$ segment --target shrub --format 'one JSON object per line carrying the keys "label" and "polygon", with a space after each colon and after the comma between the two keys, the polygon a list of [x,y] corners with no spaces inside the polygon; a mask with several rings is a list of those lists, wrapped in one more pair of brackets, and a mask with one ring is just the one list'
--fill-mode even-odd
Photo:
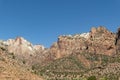
{"label": "shrub", "polygon": [[15,59],[15,56],[13,54],[12,59]]}
{"label": "shrub", "polygon": [[6,49],[2,47],[0,47],[0,49],[3,49],[1,50],[6,51]]}
{"label": "shrub", "polygon": [[100,78],[100,80],[108,80],[105,76],[104,78]]}
{"label": "shrub", "polygon": [[5,61],[5,59],[1,56],[0,55],[0,60],[3,61]]}
{"label": "shrub", "polygon": [[10,57],[13,59],[15,59],[15,57],[14,53],[9,53]]}
{"label": "shrub", "polygon": [[26,61],[25,60],[21,61],[24,63],[22,64],[26,64]]}
{"label": "shrub", "polygon": [[88,76],[88,80],[97,80],[95,76],[90,76],[89,78]]}

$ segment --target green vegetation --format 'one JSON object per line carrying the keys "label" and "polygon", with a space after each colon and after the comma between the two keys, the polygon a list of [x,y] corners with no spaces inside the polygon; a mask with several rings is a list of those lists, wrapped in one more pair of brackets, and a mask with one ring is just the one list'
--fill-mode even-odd
{"label": "green vegetation", "polygon": [[92,76],[88,77],[88,79],[86,80],[97,80],[95,76]]}
{"label": "green vegetation", "polygon": [[108,74],[107,77],[108,80],[119,80],[119,75],[116,75],[112,73],[110,74]]}
{"label": "green vegetation", "polygon": [[5,71],[5,68],[4,67],[0,67],[0,73]]}
{"label": "green vegetation", "polygon": [[26,64],[26,61],[25,60],[21,61],[24,63],[22,64]]}
{"label": "green vegetation", "polygon": [[[108,65],[113,63],[113,64],[117,62],[119,63],[120,62],[120,58],[119,56],[113,57],[112,55],[112,57],[105,55],[100,54],[86,53],[79,53],[79,54],[67,56],[68,57],[64,57],[60,59],[55,60],[52,62],[42,67],[38,64],[33,65],[32,67],[33,73],[34,73],[38,75],[42,76],[47,80],[118,80],[118,78],[120,74],[119,70],[120,68],[118,64],[118,67],[114,68],[114,66],[108,66]],[[85,67],[85,66],[80,60],[78,56],[78,55],[82,55],[86,60],[90,61],[91,64],[89,68]],[[110,71],[112,71],[115,73],[111,75]]]}
{"label": "green vegetation", "polygon": [[3,61],[5,61],[5,59],[1,56],[0,55],[0,60]]}
{"label": "green vegetation", "polygon": [[2,47],[0,47],[0,49],[3,49],[1,50],[6,51],[6,49]]}
{"label": "green vegetation", "polygon": [[13,59],[15,59],[15,57],[14,53],[9,53],[9,57]]}
{"label": "green vegetation", "polygon": [[109,80],[105,77],[101,78],[99,79],[101,80]]}

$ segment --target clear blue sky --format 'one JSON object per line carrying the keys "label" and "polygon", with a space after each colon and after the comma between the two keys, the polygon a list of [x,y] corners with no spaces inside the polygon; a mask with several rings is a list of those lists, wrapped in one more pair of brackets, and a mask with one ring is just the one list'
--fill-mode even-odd
{"label": "clear blue sky", "polygon": [[17,36],[21,36],[23,37],[34,44],[42,44],[48,47],[54,42],[57,41],[57,37],[60,35],[65,34],[74,34],[78,33],[89,32],[89,31],[92,26],[96,26],[96,27],[101,25],[107,27],[109,30],[114,31],[120,26],[120,0],[0,0],[0,39],[4,39],[5,40],[10,38],[14,38]]}

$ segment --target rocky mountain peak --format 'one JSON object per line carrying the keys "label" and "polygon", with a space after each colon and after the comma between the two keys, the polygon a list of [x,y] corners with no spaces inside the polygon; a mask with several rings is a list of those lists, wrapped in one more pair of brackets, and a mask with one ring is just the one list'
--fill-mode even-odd
{"label": "rocky mountain peak", "polygon": [[18,44],[18,46],[21,45],[32,46],[32,44],[28,41],[22,37],[16,37],[15,39],[11,39],[7,40],[7,43],[11,45],[13,45],[13,44],[17,46]]}
{"label": "rocky mountain peak", "polygon": [[35,45],[33,46],[35,50],[44,50],[46,48],[42,45]]}
{"label": "rocky mountain peak", "polygon": [[32,55],[36,53],[36,51],[37,51],[41,50],[39,51],[44,50],[44,46],[40,45],[34,45],[22,37],[17,37],[14,39],[9,39],[6,41],[2,41],[3,44],[8,46],[6,46],[6,47],[9,52],[12,53],[16,54],[17,55],[23,55],[21,56],[28,55]]}
{"label": "rocky mountain peak", "polygon": [[108,31],[105,27],[99,26],[101,27],[92,27],[91,30],[92,33],[101,32],[99,31],[107,32]]}
{"label": "rocky mountain peak", "polygon": [[18,42],[19,44],[30,43],[22,37],[17,37],[15,40],[15,42]]}
{"label": "rocky mountain peak", "polygon": [[115,34],[109,31],[104,27],[100,26],[101,27],[92,27],[90,31],[91,32],[81,34],[71,35],[60,36],[58,39],[58,40],[55,45],[54,43],[51,48],[51,53],[56,54],[54,55],[58,58],[74,53],[93,53],[98,54],[111,55],[116,54],[115,38],[116,36]]}

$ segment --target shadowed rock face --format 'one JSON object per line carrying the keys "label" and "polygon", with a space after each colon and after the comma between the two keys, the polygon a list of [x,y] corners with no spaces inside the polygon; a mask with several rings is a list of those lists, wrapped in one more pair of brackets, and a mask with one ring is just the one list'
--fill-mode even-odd
{"label": "shadowed rock face", "polygon": [[[52,45],[50,50],[52,54],[54,54],[56,59],[73,53],[92,53],[97,54],[112,55],[116,54],[116,47],[115,42],[116,38],[116,34],[113,33],[109,31],[105,28],[104,27],[100,27],[96,28],[94,26],[89,33],[86,33],[85,37],[80,35],[84,35],[82,34],[67,36],[61,36],[59,37],[57,42]],[[86,36],[87,34],[87,38]]]}
{"label": "shadowed rock face", "polygon": [[120,51],[120,29],[119,27],[116,35],[116,42],[115,40],[116,50],[118,54]]}
{"label": "shadowed rock face", "polygon": [[115,44],[116,46],[120,38],[120,29],[119,27],[116,35],[116,39]]}

